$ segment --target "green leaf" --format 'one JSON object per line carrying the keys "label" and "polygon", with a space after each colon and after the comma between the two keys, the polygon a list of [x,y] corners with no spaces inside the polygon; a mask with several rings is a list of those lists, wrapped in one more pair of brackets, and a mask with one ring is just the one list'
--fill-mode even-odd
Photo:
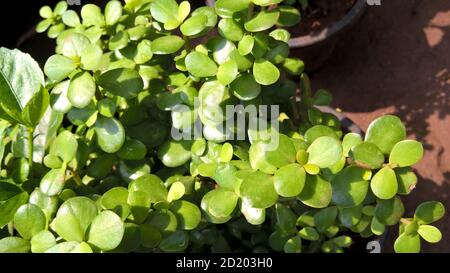
{"label": "green leaf", "polygon": [[338,214],[338,210],[337,207],[333,206],[334,207],[329,207],[321,210],[317,212],[314,216],[314,222],[319,231],[324,231],[328,229],[329,227],[333,225],[336,219]]}
{"label": "green leaf", "polygon": [[327,168],[332,166],[338,163],[342,156],[342,146],[339,140],[333,137],[324,136],[318,138],[308,147],[307,152],[309,153],[308,164],[312,164],[316,165],[321,168]]}
{"label": "green leaf", "polygon": [[301,15],[299,10],[294,7],[288,6],[281,6],[279,7],[280,15],[278,21],[278,25],[282,26],[283,27],[291,27],[297,25],[301,20]]}
{"label": "green leaf", "polygon": [[76,155],[78,147],[78,143],[76,138],[75,135],[68,131],[63,131],[57,137],[52,145],[52,148],[55,153],[54,154],[58,156],[64,161],[68,163],[74,159]]}
{"label": "green leaf", "polygon": [[410,167],[406,167],[404,168],[396,168],[395,170],[396,176],[398,183],[398,194],[402,194],[406,195],[410,193],[415,187],[417,183],[417,177]]}
{"label": "green leaf", "polygon": [[395,173],[390,167],[385,167],[378,171],[372,179],[370,185],[373,192],[378,198],[383,199],[390,199],[396,195],[398,190],[398,185]]}
{"label": "green leaf", "polygon": [[60,207],[55,218],[55,230],[64,240],[69,241],[75,241],[80,242],[85,239],[85,234],[88,228],[93,220],[98,214],[97,209],[95,202],[86,197],[74,197],[64,202]]}
{"label": "green leaf", "polygon": [[421,246],[420,237],[417,233],[410,234],[402,233],[396,240],[394,244],[394,249],[396,253],[419,253],[420,251]]}
{"label": "green leaf", "polygon": [[[188,17],[191,10],[191,6],[189,2],[188,1],[184,1],[180,3],[178,10],[177,20],[181,22],[182,22]],[[193,16],[197,15],[196,13],[195,15],[191,15]]]}
{"label": "green leaf", "polygon": [[302,228],[298,233],[299,236],[303,239],[311,241],[316,241],[318,240],[320,236],[318,232],[314,228],[310,227],[304,227],[306,228]]}
{"label": "green leaf", "polygon": [[115,249],[119,245],[122,240],[124,233],[124,227],[123,223],[118,215],[111,211],[103,211],[98,215],[94,218],[88,232],[87,239],[88,243],[100,249],[106,251]]}
{"label": "green leaf", "polygon": [[222,146],[220,154],[220,161],[224,163],[226,163],[230,162],[233,156],[233,147],[230,143],[226,143]]}
{"label": "green leaf", "polygon": [[81,72],[74,77],[71,81],[69,86],[67,95],[68,99],[72,105],[78,108],[83,108],[90,104],[95,94],[96,89],[96,85],[94,80],[92,76],[87,72]]}
{"label": "green leaf", "polygon": [[41,7],[39,11],[39,15],[43,18],[49,18],[53,16],[53,12],[50,6],[44,6],[42,7]]}
{"label": "green leaf", "polygon": [[333,195],[332,199],[334,203],[340,207],[347,208],[354,207],[359,205],[363,202],[366,197],[369,187],[369,182],[364,180],[363,177],[366,170],[353,166],[349,166],[335,176],[332,182],[332,189]]}
{"label": "green leaf", "polygon": [[442,240],[442,235],[439,229],[433,226],[429,225],[420,225],[418,231],[419,235],[426,241],[430,243],[436,243]]}
{"label": "green leaf", "polygon": [[385,232],[386,228],[384,224],[380,223],[380,221],[375,217],[373,217],[371,223],[371,230],[374,234],[379,236],[381,235]]}
{"label": "green leaf", "polygon": [[182,200],[177,200],[171,204],[170,210],[176,215],[179,226],[179,228],[186,230],[192,230],[196,228],[200,224],[201,218],[201,212],[199,208],[194,204],[190,202]]}
{"label": "green leaf", "polygon": [[26,203],[28,199],[28,195],[27,192],[22,192],[8,199],[7,201],[0,204],[0,228],[2,228],[10,222],[13,218],[16,212],[20,206]]}
{"label": "green leaf", "polygon": [[244,10],[248,8],[251,1],[252,0],[219,0],[217,1],[216,2],[215,7],[217,14],[221,16],[222,17],[230,17],[234,14],[232,13],[238,12]]}
{"label": "green leaf", "polygon": [[205,207],[207,212],[213,216],[218,218],[222,218],[229,217],[233,212],[237,205],[238,197],[234,192],[219,188],[209,192],[203,197],[202,202],[202,208]]}
{"label": "green leaf", "polygon": [[117,207],[124,204],[127,204],[128,198],[128,191],[126,188],[120,187],[116,187],[111,189],[104,193],[100,200],[100,203],[102,207],[106,209],[113,210]]}
{"label": "green leaf", "polygon": [[356,225],[361,220],[362,212],[362,205],[350,208],[339,208],[339,220],[341,224],[345,227],[350,228]]}
{"label": "green leaf", "polygon": [[285,243],[284,248],[283,248],[285,253],[301,253],[302,251],[302,246],[301,237],[299,236],[295,236],[291,238]]}
{"label": "green leaf", "polygon": [[264,10],[256,14],[255,16],[245,23],[245,29],[250,32],[260,32],[269,29],[275,25],[279,19],[280,13],[277,9],[273,10]]}
{"label": "green leaf", "polygon": [[97,70],[98,67],[101,61],[103,54],[101,47],[96,44],[92,44],[87,47],[81,52],[81,60],[82,68],[85,70],[89,70],[93,71]]}
{"label": "green leaf", "polygon": [[170,191],[169,189],[167,200],[168,202],[172,202],[180,199],[185,195],[186,191],[186,189],[183,183],[177,181],[170,186]]}
{"label": "green leaf", "polygon": [[375,215],[379,221],[383,224],[390,226],[397,224],[403,215],[405,210],[402,201],[397,197],[387,200],[379,200],[377,205],[375,209]]}
{"label": "green leaf", "polygon": [[19,194],[23,191],[18,185],[12,183],[4,182],[0,181],[0,202],[6,201],[11,198]]}
{"label": "green leaf", "polygon": [[276,192],[281,196],[286,197],[292,197],[296,196],[300,194],[304,187],[305,182],[306,178],[306,174],[304,170],[300,165],[296,164],[290,164],[280,168],[280,169],[275,172],[274,179],[274,184]]}
{"label": "green leaf", "polygon": [[[140,238],[140,239],[137,244],[138,247],[140,242],[144,247],[149,248],[153,248],[158,246],[162,239],[162,236],[161,232],[157,229],[147,224],[143,224],[139,226]],[[125,234],[124,239],[125,240],[126,239]]]}
{"label": "green leaf", "polygon": [[175,0],[156,0],[151,3],[150,7],[150,11],[153,18],[158,21],[162,23],[166,23],[170,21],[177,20],[178,13],[178,9],[179,7]]}
{"label": "green leaf", "polygon": [[118,22],[122,15],[123,10],[122,5],[119,1],[113,0],[115,1],[110,1],[106,4],[105,11],[105,20],[106,24],[110,26],[114,25]]}
{"label": "green leaf", "polygon": [[83,25],[87,27],[92,26],[102,26],[105,24],[104,20],[105,20],[101,10],[99,7],[93,4],[86,4],[85,6],[84,4],[81,10],[81,16],[83,20]]}
{"label": "green leaf", "polygon": [[118,31],[109,41],[108,47],[111,51],[123,49],[127,47],[130,41],[130,36],[128,32],[123,30],[119,31]]}
{"label": "green leaf", "polygon": [[137,46],[137,52],[135,58],[134,56],[134,61],[138,64],[143,64],[147,62],[152,59],[153,55],[152,49],[151,46],[151,42],[148,40],[142,40]]}
{"label": "green leaf", "polygon": [[301,202],[310,207],[317,208],[323,208],[327,207],[330,203],[332,198],[332,187],[331,183],[325,180],[321,177],[317,175],[307,175],[305,185],[303,190],[298,198]]}
{"label": "green leaf", "polygon": [[47,106],[42,98],[46,92],[43,88],[44,82],[44,75],[36,61],[34,61],[30,55],[23,53],[18,50],[11,50],[4,48],[0,48],[0,97],[2,98],[0,102],[0,108],[11,118],[18,122],[26,125],[30,127],[34,127],[45,112]]}
{"label": "green leaf", "polygon": [[32,253],[43,253],[49,249],[56,245],[56,239],[52,233],[47,230],[43,230],[33,236],[31,240],[31,249]]}
{"label": "green leaf", "polygon": [[80,19],[78,15],[75,11],[71,10],[67,10],[62,16],[62,20],[64,24],[70,27],[76,27],[80,25],[81,24]]}
{"label": "green leaf", "polygon": [[84,49],[88,47],[91,43],[90,41],[85,35],[77,33],[72,33],[69,35],[65,36],[62,42],[62,54],[67,57],[74,59],[72,60],[77,60],[81,55]]}
{"label": "green leaf", "polygon": [[417,141],[413,140],[405,140],[397,143],[393,148],[390,155],[389,160],[389,164],[396,164],[400,167],[404,167],[411,166],[415,164],[421,160],[423,156],[423,147],[421,143]]}
{"label": "green leaf", "polygon": [[241,211],[248,223],[249,223],[253,225],[261,225],[265,220],[266,214],[266,210],[264,209],[259,209],[253,208],[244,203],[241,203]]}
{"label": "green leaf", "polygon": [[171,211],[163,209],[164,210],[158,210],[150,212],[146,220],[146,224],[148,224],[156,228],[160,231],[164,233],[165,235],[170,234],[177,230],[178,225],[176,216]]}
{"label": "green leaf", "polygon": [[261,209],[268,208],[272,206],[276,203],[278,199],[278,195],[276,191],[274,186],[273,177],[270,176],[257,171],[252,173],[245,177],[240,187],[240,195],[244,203],[253,208]]}
{"label": "green leaf", "polygon": [[51,80],[55,82],[59,82],[66,78],[75,70],[77,66],[71,58],[60,55],[52,55],[46,62],[44,66],[44,71],[45,73],[50,79]]}
{"label": "green leaf", "polygon": [[30,242],[24,239],[18,237],[14,237],[10,236],[12,237],[6,237],[1,239],[0,242],[0,253],[28,253],[30,250]]}
{"label": "green leaf", "polygon": [[269,61],[265,59],[259,59],[255,61],[253,68],[253,72],[255,79],[259,84],[264,85],[271,85],[277,82],[280,77],[280,72],[276,66]]}
{"label": "green leaf", "polygon": [[344,156],[348,157],[349,155],[350,150],[354,147],[363,142],[361,135],[356,133],[349,133],[345,135],[342,142]]}
{"label": "green leaf", "polygon": [[[234,96],[235,96],[241,100],[245,101],[249,101],[254,99],[258,97],[261,92],[261,88],[260,84],[256,82],[255,78],[250,74],[242,74],[242,75],[232,82],[230,90],[232,91]],[[219,68],[219,72],[220,74],[220,70]]]}
{"label": "green leaf", "polygon": [[379,147],[381,151],[385,154],[389,154],[394,146],[399,142],[406,138],[406,130],[400,119],[398,117],[390,115],[386,115],[377,119],[370,124],[368,128],[367,133],[365,137],[365,141],[373,143]]}
{"label": "green leaf", "polygon": [[144,159],[147,153],[147,149],[145,145],[145,144],[140,141],[132,139],[128,139],[122,147],[118,152],[117,154],[121,159],[126,160],[140,160]]}
{"label": "green leaf", "polygon": [[171,54],[176,52],[178,51],[184,46],[185,42],[183,39],[177,36],[164,36],[153,40],[151,48],[154,54],[161,55]]}
{"label": "green leaf", "polygon": [[255,41],[253,37],[254,36],[248,35],[244,35],[240,41],[239,40],[238,49],[239,53],[243,56],[247,55],[252,52]]}
{"label": "green leaf", "polygon": [[160,245],[160,249],[165,252],[181,252],[185,250],[188,246],[189,240],[189,238],[186,232],[182,231],[177,231],[162,240]]}
{"label": "green leaf", "polygon": [[190,73],[196,77],[212,77],[216,75],[218,70],[217,64],[206,55],[202,53],[194,51],[195,52],[192,52],[187,55],[185,60],[186,66],[189,72]]}
{"label": "green leaf", "polygon": [[177,167],[181,166],[187,162],[191,159],[191,141],[167,141],[159,147],[158,152],[158,156],[165,166],[170,167]]}
{"label": "green leaf", "polygon": [[312,143],[316,140],[321,137],[327,136],[339,139],[334,130],[330,127],[323,125],[315,125],[307,130],[304,135],[306,141],[311,144]]}
{"label": "green leaf", "polygon": [[144,84],[142,79],[139,73],[133,69],[123,68],[119,68],[110,70],[100,75],[98,83],[103,88],[107,91],[115,95],[122,97],[126,99],[131,99],[137,97],[138,93],[144,89]]}
{"label": "green leaf", "polygon": [[119,151],[125,142],[125,130],[122,124],[117,120],[113,118],[106,118],[99,116],[95,124],[95,130],[97,137],[97,142],[100,147],[104,152],[109,153],[115,153]]}
{"label": "green leaf", "polygon": [[421,204],[416,208],[415,212],[414,217],[420,225],[421,224],[429,224],[437,221],[444,217],[445,213],[445,209],[444,205],[440,202],[434,201],[429,201]]}
{"label": "green leaf", "polygon": [[284,0],[251,0],[251,3],[252,1],[255,5],[262,6],[268,6],[278,4],[282,2]]}
{"label": "green leaf", "polygon": [[168,191],[164,186],[161,180],[158,176],[148,174],[143,176],[142,176],[130,184],[129,188],[130,192],[136,191],[140,191],[146,193],[147,198],[149,199],[150,203],[156,203],[162,201],[167,201]]}
{"label": "green leaf", "polygon": [[237,64],[234,60],[230,60],[226,62],[225,62],[219,66],[217,74],[217,78],[219,82],[223,85],[228,85],[233,82],[236,78],[238,74],[238,68]]}
{"label": "green leaf", "polygon": [[65,242],[59,243],[44,252],[47,253],[91,253],[93,252],[89,245],[87,243],[83,242],[79,243],[80,242],[69,241],[71,242]]}
{"label": "green leaf", "polygon": [[16,212],[14,218],[14,223],[15,227],[18,232],[24,239],[29,240],[35,235],[41,231],[45,229],[47,222],[46,217],[42,210],[38,206],[31,204],[25,204],[20,207]]}
{"label": "green leaf", "polygon": [[66,80],[56,85],[53,89],[51,93],[50,100],[51,107],[53,111],[64,114],[67,113],[71,110],[72,106],[67,96],[68,90],[70,84],[70,80]]}
{"label": "green leaf", "polygon": [[238,42],[243,38],[244,34],[244,32],[240,24],[233,19],[231,18],[223,18],[225,19],[221,19],[218,25],[218,30],[220,35],[231,41]]}
{"label": "green leaf", "polygon": [[208,17],[205,15],[200,14],[193,16],[185,21],[180,27],[181,32],[186,36],[195,36],[202,33],[205,29],[208,21]]}
{"label": "green leaf", "polygon": [[381,167],[385,160],[384,155],[381,151],[375,144],[368,142],[363,142],[357,145],[350,149],[349,154],[356,164],[361,167],[372,169],[377,169]]}

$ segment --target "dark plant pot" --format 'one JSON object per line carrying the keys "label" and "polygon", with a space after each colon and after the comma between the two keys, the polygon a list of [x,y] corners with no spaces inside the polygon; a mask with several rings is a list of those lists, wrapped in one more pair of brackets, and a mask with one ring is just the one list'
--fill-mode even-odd
{"label": "dark plant pot", "polygon": [[[386,228],[385,233],[381,235],[368,238],[357,237],[354,238],[355,243],[351,250],[353,252],[359,252],[379,253],[385,252],[387,248],[386,244],[388,240],[390,232],[390,228]],[[317,107],[323,112],[330,113],[336,116],[340,121],[345,134],[350,132],[359,134],[364,137],[365,132],[350,119],[341,112],[339,112],[331,107],[327,106],[325,107]]]}
{"label": "dark plant pot", "polygon": [[341,19],[335,23],[319,32],[320,33],[311,33],[307,35],[291,38],[289,44],[292,54],[302,59],[306,63],[306,72],[312,72],[316,71],[329,59],[335,48],[337,43],[348,30],[356,24],[366,11],[367,5],[367,0],[357,0],[351,10]]}

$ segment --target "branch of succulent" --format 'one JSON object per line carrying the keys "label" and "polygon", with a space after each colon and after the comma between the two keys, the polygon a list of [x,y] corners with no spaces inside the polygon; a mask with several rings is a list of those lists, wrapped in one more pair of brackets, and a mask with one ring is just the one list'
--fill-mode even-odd
{"label": "branch of succulent", "polygon": [[[365,136],[346,132],[336,115],[322,112],[316,107],[331,104],[331,94],[324,89],[313,93],[302,61],[289,56],[289,33],[281,27],[297,20],[279,0],[218,0],[215,7],[202,7],[192,10],[188,1],[178,3],[173,0],[137,0],[125,2],[109,1],[104,10],[92,4],[83,5],[80,15],[68,9],[66,2],[61,2],[53,9],[45,5],[39,12],[44,19],[36,29],[56,39],[56,52],[44,65],[44,74],[30,56],[17,50],[0,49],[0,229],[0,252],[242,252],[343,252],[352,247],[352,241],[383,234],[388,227],[400,224],[400,235],[394,244],[397,252],[420,252],[421,239],[434,243],[441,239],[440,231],[430,225],[444,216],[444,206],[438,202],[427,202],[419,206],[412,218],[404,218],[404,207],[399,196],[409,194],[418,181],[411,167],[422,159],[423,149],[419,142],[406,139],[405,127],[397,117],[388,115],[376,119],[369,127]],[[277,106],[280,112],[274,117],[244,114],[243,124],[233,124],[230,130],[223,130],[226,106],[244,107]],[[202,125],[201,135],[195,138],[175,139],[171,131],[192,128],[193,123]],[[247,127],[255,120],[265,121],[266,127]],[[271,147],[267,135],[278,140],[276,147]],[[243,127],[244,138],[234,137]],[[204,39],[206,43],[194,47],[195,41]],[[267,10],[275,2],[281,5]],[[190,137],[196,132],[188,131]]]}

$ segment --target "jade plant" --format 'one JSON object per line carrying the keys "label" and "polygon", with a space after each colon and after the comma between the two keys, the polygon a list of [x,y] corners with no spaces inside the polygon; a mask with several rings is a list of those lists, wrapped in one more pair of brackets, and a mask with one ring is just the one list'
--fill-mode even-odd
{"label": "jade plant", "polygon": [[[411,167],[422,158],[423,148],[419,142],[406,139],[406,129],[397,117],[388,115],[376,119],[369,127],[365,136],[348,131],[334,114],[319,110],[331,103],[331,94],[325,90],[312,91],[302,60],[289,57],[288,32],[281,28],[293,22],[283,5],[272,7],[274,1],[256,0],[219,0],[214,7],[202,7],[192,10],[188,1],[179,3],[172,0],[128,0],[123,3],[110,0],[104,10],[92,4],[83,5],[80,15],[61,2],[53,9],[46,6],[39,11],[44,20],[36,28],[56,40],[55,54],[48,59],[42,71],[30,56],[17,50],[0,49],[0,252],[288,252],[342,252],[356,242],[383,235],[392,226],[399,225],[399,235],[394,247],[397,252],[420,252],[421,238],[433,244],[441,239],[441,232],[431,224],[444,216],[444,206],[439,202],[426,202],[418,207],[413,217],[406,218],[400,196],[410,194],[418,181]],[[228,116],[228,107],[245,111]],[[229,123],[237,114],[244,122]],[[265,126],[250,127],[256,120]],[[274,111],[266,116],[263,106]],[[252,106],[258,109],[255,116],[249,110]]]}

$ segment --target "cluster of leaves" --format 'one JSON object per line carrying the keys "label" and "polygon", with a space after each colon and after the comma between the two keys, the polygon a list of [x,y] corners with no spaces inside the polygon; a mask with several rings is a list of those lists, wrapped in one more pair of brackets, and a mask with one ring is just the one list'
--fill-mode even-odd
{"label": "cluster of leaves", "polygon": [[[178,3],[173,0],[127,0],[124,5],[118,1],[109,1],[104,11],[92,4],[83,5],[80,16],[61,1],[54,10],[43,6],[40,13],[44,19],[37,28],[56,40],[56,54],[50,57],[43,68],[47,79],[30,56],[16,50],[0,49],[0,116],[0,252],[226,252],[230,251],[341,252],[352,244],[352,236],[369,237],[382,234],[387,227],[400,223],[400,236],[394,245],[397,252],[415,252],[420,250],[420,236],[430,242],[438,242],[441,236],[439,230],[429,225],[443,216],[444,208],[440,202],[427,202],[418,208],[413,218],[403,218],[404,208],[398,195],[409,194],[418,180],[410,168],[422,158],[422,144],[406,139],[406,131],[399,119],[393,116],[383,116],[372,123],[364,139],[358,134],[343,132],[339,118],[316,108],[330,103],[331,95],[326,90],[312,91],[301,60],[289,57],[288,32],[280,28],[298,23],[300,15],[289,6],[273,6],[274,0],[217,0],[215,7],[201,7],[192,11],[188,1]],[[276,128],[246,132],[246,140],[235,140],[228,130],[219,129],[225,120],[223,108],[228,105],[280,105],[279,146],[274,150],[258,136]],[[203,125],[203,137],[192,140],[171,140],[172,127],[182,131],[198,121]],[[295,81],[300,76],[300,93]],[[195,102],[200,97],[200,108]]]}

